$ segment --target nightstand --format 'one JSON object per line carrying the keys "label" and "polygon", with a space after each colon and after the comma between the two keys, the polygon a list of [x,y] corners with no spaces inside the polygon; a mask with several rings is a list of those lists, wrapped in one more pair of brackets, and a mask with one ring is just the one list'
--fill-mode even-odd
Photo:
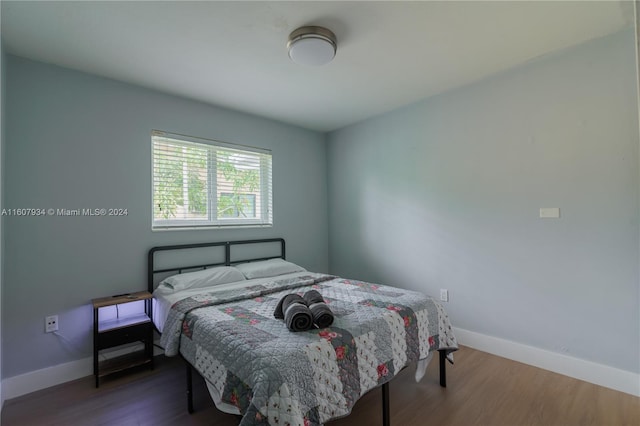
{"label": "nightstand", "polygon": [[[151,303],[152,297],[148,291],[93,299],[94,355],[94,371],[96,387],[99,387],[100,378],[136,367],[147,365],[153,370],[153,325],[150,318],[152,307]],[[103,361],[99,360],[100,351],[106,349],[127,344],[141,341],[145,348]],[[120,314],[120,310],[127,311],[127,305],[131,308],[133,301],[144,304],[144,310],[140,309],[131,313]],[[104,315],[108,309],[111,315]],[[102,319],[99,311],[103,310]]]}

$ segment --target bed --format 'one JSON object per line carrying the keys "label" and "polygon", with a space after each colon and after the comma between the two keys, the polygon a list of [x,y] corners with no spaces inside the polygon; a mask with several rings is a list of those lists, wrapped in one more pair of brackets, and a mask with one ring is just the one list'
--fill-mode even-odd
{"label": "bed", "polygon": [[[417,381],[421,379],[432,356],[439,352],[440,386],[446,386],[445,363],[454,361],[452,353],[458,348],[447,314],[440,303],[422,294],[398,288],[312,272],[285,260],[285,239],[268,239],[161,246],[150,249],[148,255],[148,286],[153,295],[152,318],[167,356],[182,356],[186,362],[188,411],[193,412],[191,377],[193,368],[203,377],[216,407],[222,411],[241,416],[240,425],[321,425],[328,421],[348,415],[356,401],[370,390],[381,386],[383,399],[383,424],[389,425],[389,381],[403,368],[415,364]],[[286,294],[302,294],[312,290],[319,292],[335,318],[329,327],[292,332],[281,319],[274,318],[274,309]],[[194,253],[202,250],[220,250],[220,254],[195,261],[189,256],[177,256],[179,265],[161,266],[158,257],[170,253]]]}

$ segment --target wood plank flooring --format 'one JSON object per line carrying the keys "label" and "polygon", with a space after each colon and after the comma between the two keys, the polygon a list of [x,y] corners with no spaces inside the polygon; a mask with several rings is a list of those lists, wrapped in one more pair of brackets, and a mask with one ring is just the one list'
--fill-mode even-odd
{"label": "wood plank flooring", "polygon": [[[415,383],[413,367],[405,369],[390,385],[392,426],[457,425],[463,426],[480,425],[502,426],[537,425],[545,426],[596,425],[601,426],[640,425],[640,398],[556,374],[468,348],[463,347],[455,355],[456,364],[447,366],[448,388],[438,386],[438,361],[434,359],[421,383]],[[186,410],[184,365],[180,359],[157,357],[155,371],[142,371],[117,378],[105,380],[99,389],[95,389],[92,376],[40,391],[5,402],[1,418],[2,426],[85,426],[121,426],[206,425],[227,426],[239,424],[239,417],[222,413],[215,408],[201,378],[194,379],[194,413],[190,416]],[[381,389],[375,389],[363,397],[355,406],[351,415],[327,424],[331,426],[381,425]]]}

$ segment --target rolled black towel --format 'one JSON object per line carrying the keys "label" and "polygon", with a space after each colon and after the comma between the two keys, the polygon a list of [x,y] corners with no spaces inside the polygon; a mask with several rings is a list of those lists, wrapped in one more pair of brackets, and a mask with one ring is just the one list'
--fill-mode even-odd
{"label": "rolled black towel", "polygon": [[311,329],[313,326],[313,317],[311,311],[307,306],[304,299],[300,296],[296,294],[288,294],[282,298],[278,304],[274,313],[274,317],[278,319],[284,319],[287,326],[291,331],[305,331]]}
{"label": "rolled black towel", "polygon": [[330,326],[334,320],[334,316],[332,311],[326,304],[321,294],[317,290],[312,290],[305,293],[303,297],[312,314],[314,323],[320,328],[325,328]]}
{"label": "rolled black towel", "polygon": [[276,307],[274,313],[274,317],[277,319],[284,319],[283,303],[286,297],[291,295],[285,295],[285,296],[281,298]]}

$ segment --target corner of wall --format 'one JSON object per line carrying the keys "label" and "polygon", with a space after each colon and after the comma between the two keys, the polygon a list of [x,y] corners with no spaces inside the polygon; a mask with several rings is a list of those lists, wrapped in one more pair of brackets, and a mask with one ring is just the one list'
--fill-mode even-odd
{"label": "corner of wall", "polygon": [[[636,70],[636,77],[638,116],[639,134],[640,135],[640,0],[634,0],[634,16],[635,38]],[[640,165],[640,136],[638,140],[639,149],[638,158],[638,164]],[[638,294],[638,307],[640,307],[640,281],[638,284],[639,289]],[[638,179],[639,184],[637,188],[640,193],[640,173]],[[640,271],[640,257],[638,260],[638,267]],[[638,244],[640,248],[640,232],[639,234]]]}
{"label": "corner of wall", "polygon": [[[4,193],[3,188],[4,184],[3,175],[3,155],[5,140],[5,113],[6,71],[5,67],[6,57],[3,40],[0,37],[0,209],[4,206],[3,199]],[[0,414],[4,403],[4,395],[2,383],[2,295],[4,270],[3,266],[4,260],[3,254],[4,244],[4,239],[2,229],[4,218],[0,216]]]}

